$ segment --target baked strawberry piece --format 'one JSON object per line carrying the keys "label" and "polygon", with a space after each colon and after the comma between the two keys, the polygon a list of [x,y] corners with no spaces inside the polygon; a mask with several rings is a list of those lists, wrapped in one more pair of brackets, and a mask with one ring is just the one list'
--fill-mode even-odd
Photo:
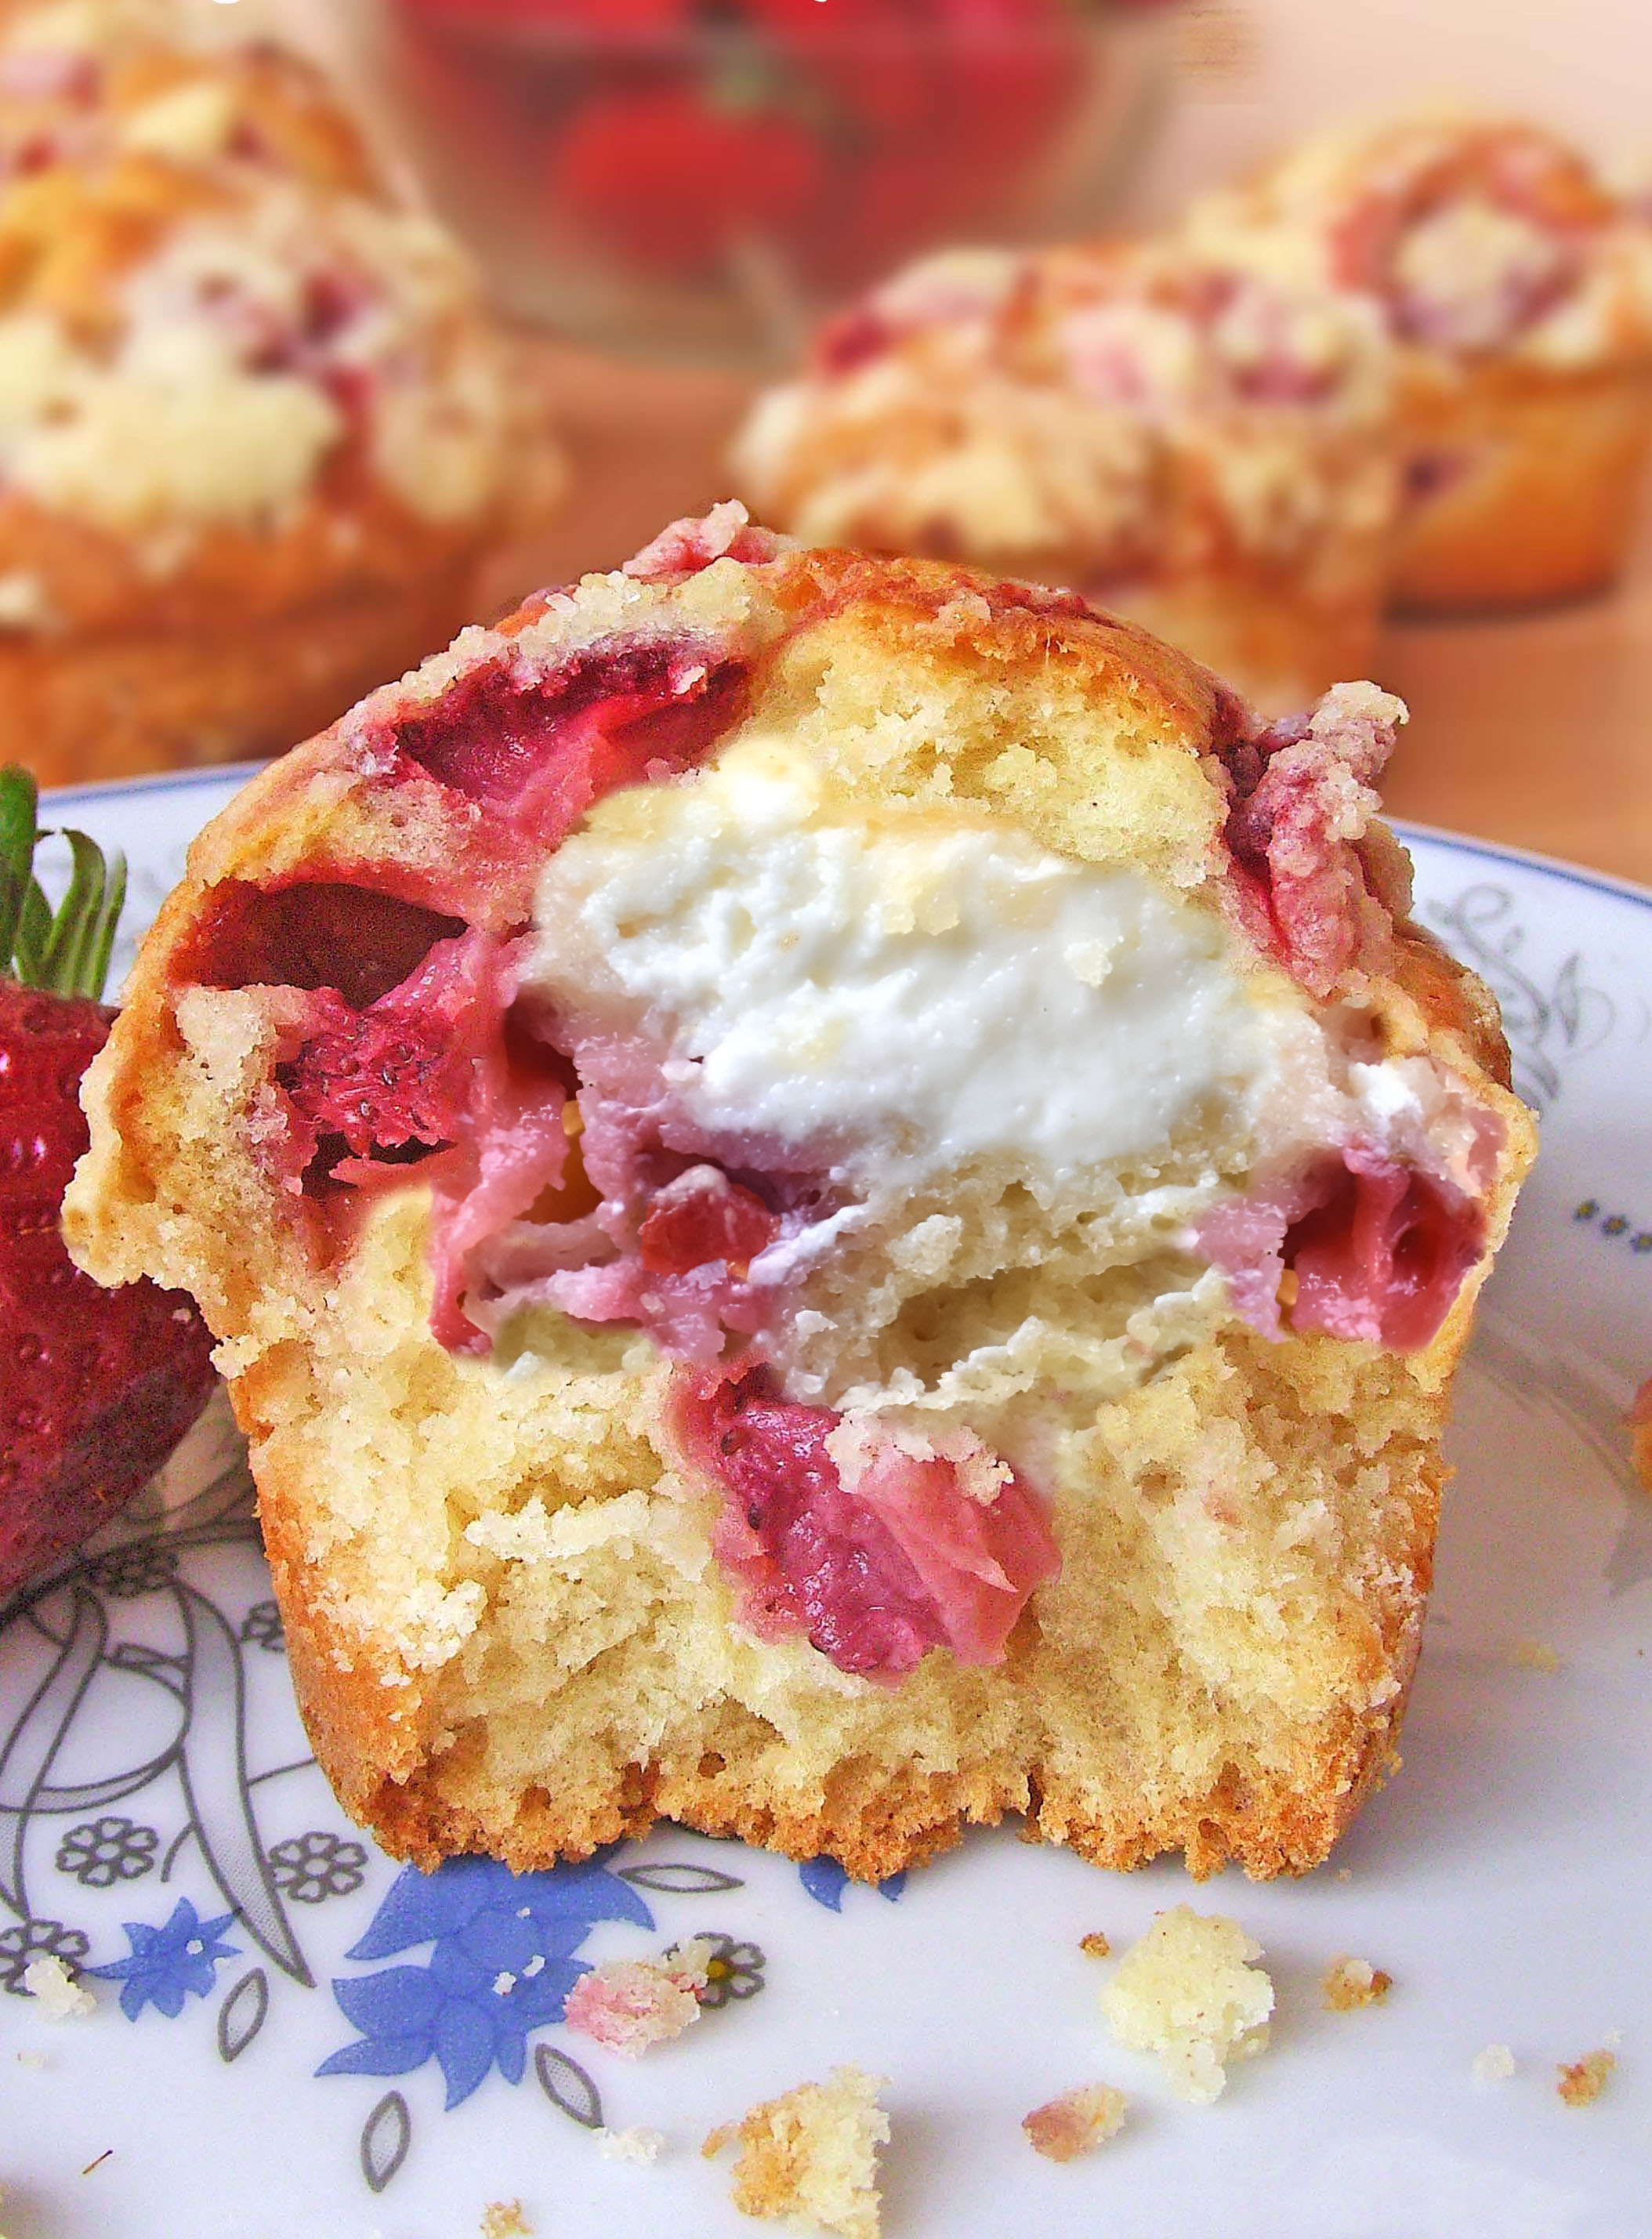
{"label": "baked strawberry piece", "polygon": [[23,1585],[114,1516],[160,1466],[201,1411],[213,1385],[209,1335],[187,1295],[141,1280],[111,1292],[102,1290],[69,1260],[59,1229],[62,1194],[89,1137],[77,1095],[82,1073],[105,1041],[114,1013],[99,1001],[125,882],[119,857],[108,866],[84,835],[71,833],[75,876],[63,904],[52,912],[31,872],[36,835],[36,788],[22,770],[0,769],[0,1599]]}
{"label": "baked strawberry piece", "polygon": [[88,1089],[94,1138],[70,1202],[75,1250],[103,1278],[144,1269],[189,1286],[224,1344],[309,1730],[347,1804],[412,1856],[483,1847],[522,1865],[587,1850],[663,1814],[883,1875],[1006,1811],[1109,1864],[1183,1847],[1195,1868],[1300,1869],[1321,1858],[1390,1754],[1422,1625],[1450,1376],[1531,1146],[1487,996],[1407,920],[1405,866],[1372,790],[1404,710],[1370,684],[1339,686],[1303,717],[1266,726],[1205,671],[1077,598],[952,568],[788,546],[729,508],[669,529],[624,571],[545,595],[379,694],[254,785],[198,844]]}

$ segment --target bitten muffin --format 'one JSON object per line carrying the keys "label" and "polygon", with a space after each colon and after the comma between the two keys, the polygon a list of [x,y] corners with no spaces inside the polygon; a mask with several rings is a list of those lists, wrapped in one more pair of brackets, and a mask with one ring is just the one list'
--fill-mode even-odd
{"label": "bitten muffin", "polygon": [[1071,586],[1145,624],[1215,668],[1271,713],[1298,706],[1334,681],[1368,671],[1386,590],[1397,488],[1389,346],[1370,307],[1316,282],[1282,282],[1173,245],[945,255],[912,267],[824,330],[802,378],[760,399],[733,455],[736,481],[760,513],[805,539],[967,561],[1013,575]]}
{"label": "bitten muffin", "polygon": [[1338,687],[1309,714],[1270,727],[1184,656],[1080,601],[937,563],[796,548],[725,509],[457,644],[271,768],[208,829],[143,950],[85,1095],[92,1135],[65,1213],[71,1250],[106,1282],[147,1272],[198,1297],[248,1434],[302,1709],[347,1807],[420,1861],[478,1847],[527,1868],[645,1829],[659,1815],[881,1877],[1012,1810],[1041,1836],[1117,1866],[1180,1847],[1200,1874],[1231,1856],[1259,1875],[1317,1863],[1389,1758],[1418,1643],[1436,1518],[1448,1381],[1532,1143],[1488,994],[1405,918],[1406,867],[1370,791],[1403,710],[1369,684]]}
{"label": "bitten muffin", "polygon": [[543,502],[558,470],[527,424],[511,363],[483,314],[473,274],[444,234],[395,196],[327,86],[298,57],[266,46],[190,50],[161,10],[111,0],[70,0],[0,20],[0,758],[20,759],[50,783],[282,749],[335,717],[365,689],[443,643],[475,606],[477,568],[507,527],[508,483]]}
{"label": "bitten muffin", "polygon": [[1618,578],[1637,515],[1652,413],[1652,236],[1581,155],[1536,127],[1499,121],[1423,117],[1317,140],[1242,189],[1196,207],[1187,230],[1205,250],[1249,260],[1274,275],[1339,285],[1378,308],[1397,344],[1406,494],[1393,591],[1399,608],[1428,614],[1517,608],[1597,592]]}

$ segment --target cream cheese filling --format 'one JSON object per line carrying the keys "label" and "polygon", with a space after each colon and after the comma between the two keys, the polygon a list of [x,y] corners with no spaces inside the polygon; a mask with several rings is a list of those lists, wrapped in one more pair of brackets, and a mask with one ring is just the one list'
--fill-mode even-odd
{"label": "cream cheese filling", "polygon": [[1363,1013],[1321,1009],[1242,947],[1223,914],[1129,865],[1086,863],[1053,854],[967,805],[866,805],[829,787],[800,747],[780,729],[747,725],[706,771],[606,797],[542,868],[523,987],[549,1005],[562,1046],[608,1043],[647,1057],[624,1075],[685,1119],[728,1167],[760,1169],[780,1151],[828,1185],[820,1214],[751,1260],[748,1284],[790,1294],[764,1345],[788,1398],[929,1429],[962,1424],[989,1438],[1025,1393],[1054,1389],[1088,1406],[1122,1395],[1235,1315],[1227,1279],[1198,1243],[1198,1225],[1217,1203],[1357,1140],[1476,1193],[1476,1113],[1468,1092],[1425,1058],[1383,1058]]}
{"label": "cream cheese filling", "polygon": [[826,797],[806,759],[780,735],[747,730],[697,778],[610,795],[547,863],[538,887],[536,948],[526,983],[587,1023],[644,1035],[659,1051],[673,1095],[699,1126],[729,1134],[831,1146],[834,1173],[909,1189],[973,1159],[1005,1156],[1057,1180],[1091,1169],[1157,1161],[1167,1143],[1204,1132],[1236,1142],[1270,1058],[1267,1016],[1219,919],[1129,867],[1081,865],[963,809],[861,812]]}

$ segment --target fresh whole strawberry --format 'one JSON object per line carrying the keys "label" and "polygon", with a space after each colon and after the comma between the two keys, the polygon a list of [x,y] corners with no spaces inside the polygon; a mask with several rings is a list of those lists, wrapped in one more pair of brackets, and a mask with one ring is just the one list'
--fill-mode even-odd
{"label": "fresh whole strawberry", "polygon": [[0,1600],[108,1521],[156,1472],[202,1410],[213,1385],[209,1336],[188,1297],[143,1283],[103,1291],[70,1261],[58,1227],[63,1193],[89,1134],[77,1098],[81,1076],[106,1037],[113,1013],[99,1002],[125,882],[119,856],[108,865],[83,834],[68,833],[74,869],[64,901],[54,914],[32,874],[36,788],[21,769],[0,769]]}

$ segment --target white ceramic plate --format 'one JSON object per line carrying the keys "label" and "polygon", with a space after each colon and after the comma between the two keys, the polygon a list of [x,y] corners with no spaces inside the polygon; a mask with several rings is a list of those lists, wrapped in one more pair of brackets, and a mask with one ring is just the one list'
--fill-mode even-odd
{"label": "white ceramic plate", "polygon": [[[90,2017],[50,2025],[27,1996],[0,1995],[0,2224],[10,2239],[456,2239],[481,2231],[488,2203],[517,2201],[533,2232],[629,2239],[749,2232],[697,2145],[709,2125],[844,2060],[891,2077],[886,2222],[890,2239],[1031,2239],[1080,2230],[1118,2239],[1626,2239],[1652,2232],[1652,1961],[1645,1868],[1652,1838],[1652,1503],[1632,1488],[1620,1417],[1652,1359],[1652,897],[1575,871],[1434,835],[1416,835],[1422,913],[1503,996],[1522,1086],[1545,1110],[1544,1153],[1485,1305],[1452,1436],[1457,1466],[1401,1776],[1370,1804],[1330,1869],[1298,1884],[1192,1884],[1171,1864],[1120,1877],[993,1833],[883,1891],[673,1830],[589,1867],[526,1878],[468,1862],[422,1882],[356,1835],[307,1757],[234,1437],[212,1419],[99,1549],[0,1618],[0,1983],[11,1991],[30,1952],[50,1946],[103,1973]],[[1151,2063],[1113,2046],[1096,2008],[1107,1969],[1077,1949],[1091,1929],[1123,1945],[1181,1898],[1233,1913],[1264,1945],[1278,1996],[1273,2045],[1207,2110],[1178,2103]],[[700,1931],[726,1938],[726,2001],[679,2041],[627,2065],[554,2020],[574,1961],[648,1952]],[[145,915],[178,872],[186,840],[231,794],[234,774],[81,793],[72,818],[129,850]],[[1058,2168],[1028,2150],[1019,2117],[1063,2089],[1096,2079],[1129,2093],[1126,2129],[1091,2159]],[[1345,1952],[1392,1973],[1387,2003],[1343,2016],[1322,2010],[1320,1972]],[[1620,2066],[1596,2104],[1573,2109],[1556,2095],[1556,2064],[1615,2042]],[[590,2128],[656,2127],[669,2143],[650,2169],[602,2159]],[[1495,2085],[1470,2079],[1475,2054],[1509,2045],[1517,2072]]]}

